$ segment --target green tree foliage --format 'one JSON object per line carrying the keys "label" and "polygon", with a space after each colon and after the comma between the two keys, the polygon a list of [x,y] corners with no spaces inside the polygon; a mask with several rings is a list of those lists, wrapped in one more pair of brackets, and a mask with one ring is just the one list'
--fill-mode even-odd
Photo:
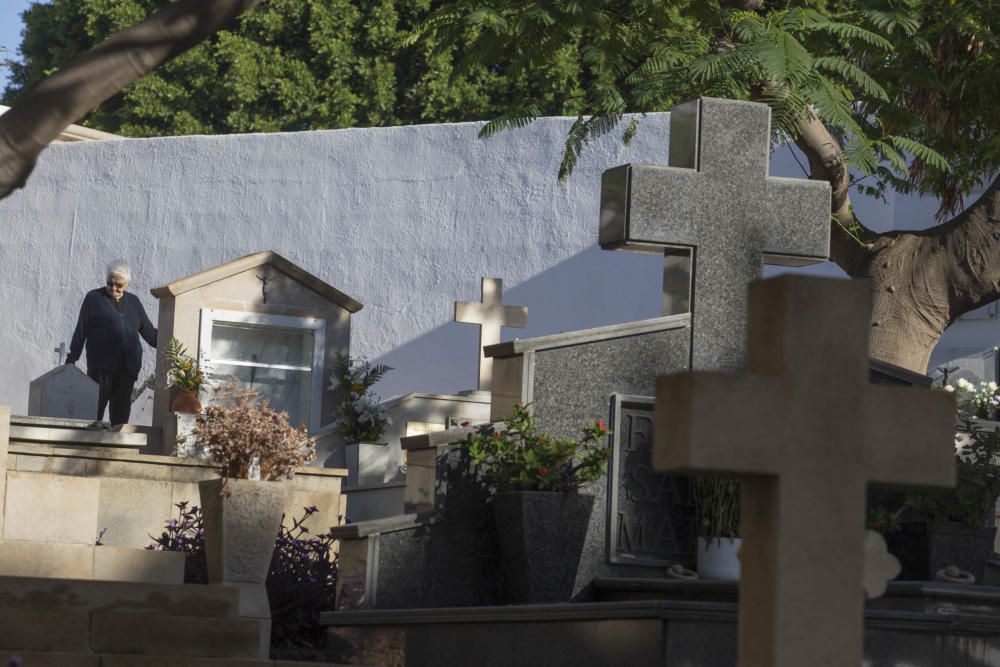
{"label": "green tree foliage", "polygon": [[[85,118],[84,125],[129,136],[154,136],[205,133],[259,132],[470,120],[495,117],[526,95],[536,100],[540,114],[578,114],[583,78],[580,55],[569,46],[556,50],[551,59],[533,70],[511,75],[493,64],[482,64],[456,72],[455,64],[465,52],[462,40],[443,47],[432,39],[400,49],[397,45],[440,4],[427,0],[265,0],[235,24],[136,82]],[[54,0],[33,4],[25,13],[21,63],[15,63],[4,101],[9,104],[23,91],[96,43],[170,3],[166,0]]]}
{"label": "green tree foliage", "polygon": [[[1000,3],[978,0],[571,0],[453,0],[438,8],[410,38],[408,43],[433,43],[438,50],[461,43],[470,64],[504,62],[510,72],[529,71],[569,44],[578,50],[588,78],[578,120],[567,140],[561,175],[568,175],[587,142],[614,129],[627,112],[664,111],[683,99],[703,95],[763,101],[772,107],[777,140],[797,138],[804,117],[812,110],[842,146],[849,164],[868,177],[861,186],[878,195],[888,186],[904,191],[917,190],[943,197],[942,214],[955,211],[961,193],[1000,166],[994,115],[1000,78],[993,71]],[[483,133],[522,126],[544,112],[541,99],[528,97],[496,116]],[[632,123],[623,131],[626,141],[637,129]]]}

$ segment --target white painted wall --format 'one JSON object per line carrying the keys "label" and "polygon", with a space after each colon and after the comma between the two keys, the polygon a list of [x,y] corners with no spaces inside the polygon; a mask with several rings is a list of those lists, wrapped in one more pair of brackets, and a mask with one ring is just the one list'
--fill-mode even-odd
{"label": "white painted wall", "polygon": [[[133,289],[154,319],[157,309],[149,288],[252,252],[273,249],[366,305],[353,319],[352,352],[385,362],[397,368],[377,388],[384,398],[414,391],[447,393],[476,387],[477,327],[452,323],[454,300],[478,300],[481,275],[504,279],[504,303],[529,307],[529,329],[506,331],[505,340],[658,316],[662,268],[656,256],[602,251],[596,246],[600,174],[606,168],[627,162],[666,163],[668,114],[651,114],[643,120],[632,146],[623,147],[617,134],[591,146],[568,185],[557,184],[556,174],[569,118],[542,119],[525,129],[478,141],[479,123],[257,135],[171,138],[61,144],[48,148],[25,189],[0,202],[0,403],[25,412],[29,382],[56,364],[55,346],[69,341],[83,293],[101,284],[106,261],[123,256],[134,264]],[[895,204],[856,203],[866,222],[878,218],[895,226]],[[774,175],[802,175],[787,151],[779,151],[771,167]]]}
{"label": "white painted wall", "polygon": [[597,143],[568,185],[557,184],[556,173],[568,119],[543,119],[527,130],[478,141],[476,123],[277,134],[91,142],[52,146],[43,155],[26,188],[0,203],[0,350],[0,403],[25,411],[29,381],[55,365],[54,347],[69,340],[84,292],[102,284],[104,263],[120,255],[134,264],[133,288],[154,320],[157,309],[148,288],[258,250],[273,249],[366,305],[353,319],[352,352],[385,361],[396,368],[378,388],[384,397],[413,391],[448,392],[475,387],[478,332],[474,326],[451,323],[454,300],[479,300],[480,275],[504,278],[505,303],[529,306],[529,329],[506,332],[524,337],[659,315],[660,267],[655,256],[602,252],[596,246],[600,172],[627,161],[663,161],[666,154],[667,116],[647,117],[633,145],[624,149],[616,136]]}

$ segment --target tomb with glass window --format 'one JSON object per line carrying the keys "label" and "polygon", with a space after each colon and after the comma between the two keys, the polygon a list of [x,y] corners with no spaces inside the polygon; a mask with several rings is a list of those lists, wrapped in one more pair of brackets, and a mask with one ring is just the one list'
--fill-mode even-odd
{"label": "tomb with glass window", "polygon": [[[164,342],[175,336],[207,369],[208,389],[201,392],[202,403],[211,404],[215,388],[234,377],[243,387],[252,388],[278,410],[286,412],[292,425],[305,425],[313,436],[326,432],[335,418],[337,395],[327,389],[330,370],[337,355],[350,353],[350,316],[363,305],[274,252],[268,251],[244,257],[153,289],[152,293],[159,301],[159,340]],[[178,436],[191,427],[193,417],[171,413],[166,359],[158,358],[153,413],[154,425],[163,429],[163,454],[190,453],[173,448]],[[334,452],[317,451],[317,465],[325,464]],[[329,438],[320,438],[318,442],[336,446]]]}

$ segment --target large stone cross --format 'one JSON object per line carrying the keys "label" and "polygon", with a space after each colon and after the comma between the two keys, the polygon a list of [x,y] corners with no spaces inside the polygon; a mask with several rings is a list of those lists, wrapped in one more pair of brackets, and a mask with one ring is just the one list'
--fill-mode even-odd
{"label": "large stone cross", "polygon": [[737,475],[743,479],[741,574],[739,597],[739,667],[859,667],[862,662],[864,543],[866,485],[871,482],[897,485],[946,486],[954,484],[953,424],[955,408],[949,395],[938,391],[871,385],[868,378],[869,285],[864,282],[793,276],[784,276],[750,284],[747,374],[739,375],[695,371],[658,378],[656,390],[653,467],[663,470]]}
{"label": "large stone cross", "polygon": [[527,327],[527,308],[520,306],[502,306],[502,280],[483,277],[482,282],[482,293],[481,302],[472,302],[456,301],[454,320],[461,323],[480,324],[480,335],[479,352],[480,356],[478,390],[489,391],[492,385],[492,371],[493,359],[485,356],[483,347],[501,343],[501,326],[523,328]]}
{"label": "large stone cross", "polygon": [[[825,182],[769,177],[770,109],[764,104],[705,98],[674,106],[670,115],[669,166],[625,165],[604,172],[602,184],[600,242],[604,249],[623,249],[666,253],[664,301],[691,307],[692,317],[691,368],[702,370],[742,371],[746,330],[746,284],[762,275],[762,262],[799,265],[825,260],[829,254],[830,188]],[[690,270],[694,276],[676,276]]]}

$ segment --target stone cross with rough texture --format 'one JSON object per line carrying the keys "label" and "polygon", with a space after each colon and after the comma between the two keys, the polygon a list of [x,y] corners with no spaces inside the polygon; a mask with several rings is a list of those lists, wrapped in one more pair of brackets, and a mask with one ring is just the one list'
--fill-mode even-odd
{"label": "stone cross with rough texture", "polygon": [[66,355],[67,351],[65,342],[61,342],[59,346],[52,351],[58,354],[58,362],[60,365],[63,364],[63,360]]}
{"label": "stone cross with rough texture", "polygon": [[657,378],[653,462],[658,470],[737,475],[743,479],[741,574],[739,597],[739,667],[859,667],[862,663],[862,649],[865,566],[865,501],[867,484],[946,486],[955,484],[953,401],[944,392],[869,384],[868,372],[869,284],[862,282],[787,275],[750,284],[747,373],[739,375],[694,371]]}
{"label": "stone cross with rough texture", "polygon": [[[624,165],[604,172],[602,183],[600,245],[606,249],[624,249],[665,253],[664,302],[668,314],[690,303],[692,315],[691,368],[701,370],[741,371],[745,365],[746,284],[762,275],[762,263],[801,265],[825,260],[829,254],[830,188],[826,182],[769,177],[770,109],[764,104],[705,98],[675,106],[671,111],[669,165]],[[680,276],[693,253],[693,280]]]}
{"label": "stone cross with rough texture", "polygon": [[481,302],[472,302],[456,301],[454,321],[462,323],[480,324],[480,335],[479,352],[480,356],[478,390],[489,391],[492,385],[492,373],[493,359],[485,356],[483,347],[501,343],[501,327],[525,328],[527,324],[527,306],[502,306],[502,280],[483,277],[482,282],[482,295]]}

